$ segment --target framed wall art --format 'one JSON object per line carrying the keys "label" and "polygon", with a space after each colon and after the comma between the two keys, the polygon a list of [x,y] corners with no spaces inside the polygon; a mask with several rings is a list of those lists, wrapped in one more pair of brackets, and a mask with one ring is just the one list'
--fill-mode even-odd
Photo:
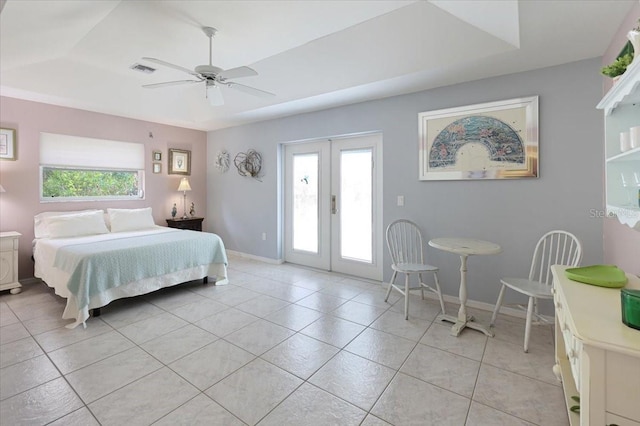
{"label": "framed wall art", "polygon": [[168,174],[190,175],[191,161],[191,151],[186,150],[174,149],[169,149],[168,170]]}
{"label": "framed wall art", "polygon": [[538,96],[506,100],[425,112],[419,114],[419,180],[511,179],[524,178],[537,178],[539,173],[538,136]]}
{"label": "framed wall art", "polygon": [[16,132],[14,129],[0,128],[0,159],[12,160],[16,160]]}
{"label": "framed wall art", "polygon": [[162,155],[161,151],[153,151],[153,153],[152,157],[153,161],[161,161],[162,159]]}
{"label": "framed wall art", "polygon": [[156,174],[160,174],[162,169],[162,164],[160,163],[153,163],[153,173]]}

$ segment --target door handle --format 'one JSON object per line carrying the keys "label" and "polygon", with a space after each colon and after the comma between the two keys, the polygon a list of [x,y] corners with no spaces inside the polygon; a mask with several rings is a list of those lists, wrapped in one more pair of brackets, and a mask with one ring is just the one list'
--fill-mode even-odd
{"label": "door handle", "polygon": [[331,197],[331,213],[333,214],[337,214],[337,204],[336,197],[337,196],[333,195]]}

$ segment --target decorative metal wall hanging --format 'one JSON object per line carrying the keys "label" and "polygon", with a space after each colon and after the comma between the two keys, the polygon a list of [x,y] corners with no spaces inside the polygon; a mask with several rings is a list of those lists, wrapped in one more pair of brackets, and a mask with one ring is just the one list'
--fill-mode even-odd
{"label": "decorative metal wall hanging", "polygon": [[223,151],[218,152],[215,163],[216,168],[218,169],[220,173],[224,173],[228,171],[230,164],[230,157],[229,153],[225,150],[221,150]]}
{"label": "decorative metal wall hanging", "polygon": [[252,149],[245,153],[241,152],[236,155],[234,159],[234,164],[237,168],[238,172],[241,176],[251,177],[258,180],[260,171],[261,171],[262,159],[261,155],[257,152]]}

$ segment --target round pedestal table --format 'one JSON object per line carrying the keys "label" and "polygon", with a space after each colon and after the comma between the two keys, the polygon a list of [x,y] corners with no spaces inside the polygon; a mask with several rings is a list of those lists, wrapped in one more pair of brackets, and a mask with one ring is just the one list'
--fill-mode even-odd
{"label": "round pedestal table", "polygon": [[457,254],[460,256],[461,263],[460,272],[460,281],[459,294],[460,306],[457,317],[451,315],[441,314],[436,319],[454,323],[451,329],[451,335],[458,336],[465,327],[480,331],[489,336],[494,337],[493,331],[488,327],[475,322],[473,317],[467,315],[466,311],[467,293],[467,284],[466,280],[467,268],[467,257],[473,255],[488,255],[497,254],[502,251],[501,247],[497,244],[490,242],[481,240],[464,238],[436,238],[429,241],[429,245],[437,249]]}

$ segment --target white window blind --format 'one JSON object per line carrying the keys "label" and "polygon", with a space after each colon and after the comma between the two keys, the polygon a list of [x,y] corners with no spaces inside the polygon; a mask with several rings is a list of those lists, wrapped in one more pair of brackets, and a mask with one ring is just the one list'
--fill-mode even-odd
{"label": "white window blind", "polygon": [[145,151],[145,144],[64,135],[49,133],[40,133],[40,202],[92,201],[135,200],[144,199]]}
{"label": "white window blind", "polygon": [[124,142],[64,135],[48,133],[40,133],[40,165],[59,166],[99,169],[143,170],[145,165],[144,144],[138,143]]}

